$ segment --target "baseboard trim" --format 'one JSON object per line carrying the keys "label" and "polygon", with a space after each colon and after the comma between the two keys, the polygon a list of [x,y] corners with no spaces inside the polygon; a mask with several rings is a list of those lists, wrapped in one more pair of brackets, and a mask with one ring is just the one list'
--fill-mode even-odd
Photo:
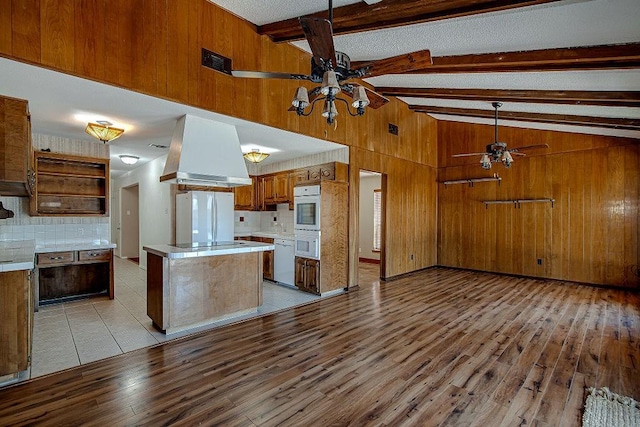
{"label": "baseboard trim", "polygon": [[379,259],[375,259],[360,257],[359,260],[359,262],[367,263],[372,264],[380,264],[380,260]]}

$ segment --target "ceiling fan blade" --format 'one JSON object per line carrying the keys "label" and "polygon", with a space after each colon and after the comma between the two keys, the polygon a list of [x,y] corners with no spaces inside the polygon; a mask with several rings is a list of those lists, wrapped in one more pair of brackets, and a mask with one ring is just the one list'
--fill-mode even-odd
{"label": "ceiling fan blade", "polygon": [[[320,96],[320,87],[317,87],[312,90],[308,92],[309,103],[311,104],[315,101],[314,100]],[[296,111],[296,106],[295,108],[292,104],[291,107],[287,110],[290,111]]]}
{"label": "ceiling fan blade", "polygon": [[549,147],[548,144],[540,144],[536,145],[534,145],[519,147],[517,147],[507,150],[511,152],[516,152],[516,153],[521,150],[530,149],[547,148]]}
{"label": "ceiling fan blade", "polygon": [[[389,99],[366,87],[362,86],[365,90],[369,101],[368,107],[372,109],[377,109],[383,106],[390,101]],[[361,85],[353,84],[349,84],[342,86],[342,88],[344,93],[353,98],[353,89]]]}
{"label": "ceiling fan blade", "polygon": [[[390,74],[401,74],[406,72],[429,68],[432,64],[431,54],[429,50],[421,50],[388,58],[372,61],[368,64],[362,64],[368,77]],[[360,64],[355,62],[354,67],[360,67]]]}
{"label": "ceiling fan blade", "polygon": [[232,70],[232,76],[236,77],[245,78],[263,78],[282,79],[305,80],[311,80],[311,77],[309,75],[289,73],[272,72],[250,71],[246,71]]}
{"label": "ceiling fan blade", "polygon": [[464,157],[477,156],[481,156],[487,154],[489,154],[485,152],[481,152],[477,153],[469,153],[455,154],[451,156],[453,157]]}
{"label": "ceiling fan blade", "polygon": [[323,67],[325,63],[331,61],[331,68],[335,68],[336,64],[335,51],[333,37],[332,25],[329,20],[317,18],[307,18],[303,17],[299,19],[301,27],[309,44],[315,63],[319,66]]}

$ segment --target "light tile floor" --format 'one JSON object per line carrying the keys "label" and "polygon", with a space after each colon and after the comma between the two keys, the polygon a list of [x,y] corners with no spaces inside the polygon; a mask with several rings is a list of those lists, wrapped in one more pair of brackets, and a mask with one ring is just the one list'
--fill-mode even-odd
{"label": "light tile floor", "polygon": [[270,282],[263,282],[263,305],[259,307],[257,312],[220,321],[204,327],[167,336],[153,327],[151,320],[146,314],[146,271],[131,261],[115,258],[114,266],[115,280],[115,300],[110,300],[105,297],[92,298],[41,307],[34,315],[34,325],[31,378],[39,376],[124,353],[203,330],[221,326],[225,324],[306,303],[319,299],[320,297]]}

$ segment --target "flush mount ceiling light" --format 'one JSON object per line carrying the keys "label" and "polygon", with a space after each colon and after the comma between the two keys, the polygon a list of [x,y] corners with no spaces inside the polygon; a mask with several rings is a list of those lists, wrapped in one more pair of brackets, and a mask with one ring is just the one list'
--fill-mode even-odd
{"label": "flush mount ceiling light", "polygon": [[259,163],[266,159],[271,154],[267,153],[261,152],[257,149],[254,149],[251,151],[243,154],[243,157],[249,161],[255,163]]}
{"label": "flush mount ceiling light", "polygon": [[120,155],[119,157],[124,164],[131,165],[135,164],[138,162],[139,158],[138,156],[130,155]]}
{"label": "flush mount ceiling light", "polygon": [[86,133],[100,140],[105,144],[119,137],[124,133],[124,129],[115,128],[111,127],[112,123],[105,121],[97,121],[97,123],[89,123],[85,130]]}

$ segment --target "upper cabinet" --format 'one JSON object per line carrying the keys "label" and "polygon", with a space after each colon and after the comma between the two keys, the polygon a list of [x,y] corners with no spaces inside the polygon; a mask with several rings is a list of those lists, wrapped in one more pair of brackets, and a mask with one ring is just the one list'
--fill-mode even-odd
{"label": "upper cabinet", "polygon": [[35,216],[108,216],[109,188],[109,160],[45,152],[34,152],[35,186],[30,202],[30,215]]}
{"label": "upper cabinet", "polygon": [[28,196],[32,185],[32,174],[30,182],[28,177],[30,172],[30,156],[32,151],[30,120],[27,101],[18,99],[0,96],[0,196]]}
{"label": "upper cabinet", "polygon": [[271,204],[288,203],[290,194],[289,187],[289,172],[283,172],[275,174],[264,176],[261,179],[263,180],[264,204]]}
{"label": "upper cabinet", "polygon": [[257,204],[256,197],[257,193],[256,188],[257,187],[256,183],[257,177],[251,177],[252,181],[252,185],[241,186],[233,188],[235,203],[235,210],[257,210]]}

